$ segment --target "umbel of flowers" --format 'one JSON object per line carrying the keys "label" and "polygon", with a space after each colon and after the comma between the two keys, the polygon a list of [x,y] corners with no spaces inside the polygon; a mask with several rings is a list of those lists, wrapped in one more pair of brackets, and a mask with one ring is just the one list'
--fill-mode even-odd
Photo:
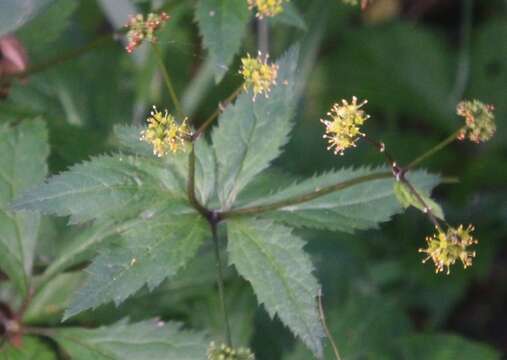
{"label": "umbel of flowers", "polygon": [[437,273],[442,272],[446,269],[448,275],[450,272],[450,266],[454,264],[458,260],[462,262],[464,269],[472,265],[472,261],[476,254],[475,251],[468,250],[470,246],[478,243],[478,240],[474,239],[471,234],[474,230],[474,226],[470,225],[466,228],[461,225],[457,228],[449,227],[446,232],[438,228],[436,234],[426,238],[427,248],[423,249],[419,249],[419,252],[426,253],[427,257],[423,261],[423,263],[430,259],[434,262]]}
{"label": "umbel of flowers", "polygon": [[344,151],[351,147],[355,147],[359,137],[364,136],[360,129],[360,128],[369,117],[361,108],[368,102],[365,100],[359,103],[355,95],[350,103],[346,100],[342,100],[341,104],[335,103],[330,112],[326,113],[331,119],[321,119],[321,121],[325,126],[325,133],[323,137],[329,141],[328,150],[332,149],[335,154],[343,155]]}
{"label": "umbel of flowers", "polygon": [[208,351],[208,360],[255,360],[255,356],[249,349],[245,348],[241,348],[235,349],[224,344],[218,346],[215,342],[211,342]]}
{"label": "umbel of flowers", "polygon": [[149,118],[147,119],[148,125],[147,129],[141,132],[141,140],[150,143],[153,147],[153,151],[154,155],[161,157],[169,153],[169,152],[174,153],[185,150],[185,144],[191,135],[191,131],[185,119],[181,123],[177,123],[174,117],[166,111],[162,113],[154,106]]}
{"label": "umbel of flowers", "polygon": [[257,58],[252,58],[249,53],[246,57],[241,59],[242,66],[239,72],[244,77],[244,86],[245,90],[251,88],[253,92],[253,100],[255,101],[256,96],[263,93],[265,97],[268,97],[272,87],[277,84],[278,68],[278,64],[268,64],[269,55],[264,56],[259,52]]}
{"label": "umbel of flowers", "polygon": [[262,19],[265,17],[271,17],[275,16],[279,14],[283,11],[284,2],[288,2],[290,0],[247,0],[248,2],[249,9],[257,8],[257,12],[256,16],[260,19]]}
{"label": "umbel of flowers", "polygon": [[145,39],[151,42],[157,42],[156,32],[165,22],[169,20],[169,15],[164,12],[159,14],[153,13],[149,13],[145,19],[141,13],[134,16],[131,16],[128,22],[125,26],[129,29],[127,33],[128,45],[127,43],[126,50],[128,53],[132,53],[142,42]]}
{"label": "umbel of flowers", "polygon": [[458,136],[458,139],[463,140],[467,138],[473,142],[478,143],[487,141],[492,138],[496,130],[496,126],[493,112],[494,108],[492,105],[488,105],[476,100],[470,101],[463,101],[458,104],[457,109],[457,114],[465,118],[466,127],[464,127]]}

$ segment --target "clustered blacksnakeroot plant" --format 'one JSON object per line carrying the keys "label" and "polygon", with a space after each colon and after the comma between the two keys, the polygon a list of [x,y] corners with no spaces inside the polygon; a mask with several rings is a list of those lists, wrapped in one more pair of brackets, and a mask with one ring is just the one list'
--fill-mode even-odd
{"label": "clustered blacksnakeroot plant", "polygon": [[[225,227],[229,262],[250,284],[271,317],[277,316],[319,358],[323,357],[322,338],[327,337],[333,347],[336,358],[340,357],[326,324],[321,300],[322,290],[313,273],[313,266],[303,247],[305,242],[292,231],[298,227],[322,228],[350,232],[374,227],[407,206],[414,206],[426,214],[436,230],[436,234],[426,238],[427,248],[418,250],[433,261],[437,272],[450,272],[450,267],[460,260],[465,268],[471,266],[476,252],[470,248],[478,242],[472,235],[474,228],[447,224],[439,207],[428,195],[439,178],[414,168],[454,140],[467,138],[476,143],[490,139],[495,131],[493,107],[475,100],[459,103],[456,114],[465,117],[465,125],[445,140],[404,167],[398,163],[382,142],[370,138],[365,130],[367,101],[355,97],[335,103],[322,121],[327,149],[342,156],[363,141],[373,146],[386,160],[387,166],[379,169],[337,170],[295,183],[277,192],[270,191],[255,199],[239,196],[249,192],[248,185],[270,166],[288,140],[301,80],[297,71],[300,58],[298,47],[292,47],[277,63],[268,63],[268,54],[260,54],[256,59],[247,54],[240,62],[243,82],[211,116],[199,126],[186,118],[156,42],[156,32],[169,19],[169,15],[150,13],[146,19],[141,15],[133,16],[129,23],[127,52],[131,53],[145,38],[150,41],[174,109],[160,112],[155,106],[146,121],[147,127],[116,127],[115,132],[123,151],[119,154],[99,157],[78,165],[17,197],[13,204],[13,210],[37,210],[47,214],[70,216],[73,224],[95,223],[90,229],[92,239],[104,246],[88,268],[88,279],[76,293],[64,316],[64,320],[112,301],[117,305],[146,285],[151,291],[165,279],[174,276],[193,258],[206,238],[211,238],[216,265],[218,293],[223,317],[224,344],[210,343],[206,349],[200,336],[181,332],[179,326],[158,321],[133,324],[117,323],[111,330],[119,339],[135,327],[157,344],[164,338],[182,336],[190,338],[198,344],[190,350],[211,360],[254,360],[255,356],[250,349],[238,347],[233,343],[224,290],[224,267],[219,227]],[[45,285],[62,271],[76,265],[81,254],[71,253],[48,268],[38,281]],[[248,1],[249,8],[257,8],[257,17],[274,16],[283,10],[284,1]],[[33,328],[26,331],[54,339],[65,346],[67,339],[51,331]],[[20,314],[28,311],[33,290],[23,279],[17,279],[28,296]],[[203,135],[217,119],[218,123],[211,132],[211,144]],[[104,337],[100,328],[86,334],[94,339]],[[106,345],[104,351],[118,354],[118,347]],[[384,197],[370,196],[380,188]],[[116,241],[112,247],[107,243],[114,235]],[[70,347],[71,356],[81,351]],[[21,330],[8,330],[18,337]],[[350,198],[360,199],[351,205]]]}

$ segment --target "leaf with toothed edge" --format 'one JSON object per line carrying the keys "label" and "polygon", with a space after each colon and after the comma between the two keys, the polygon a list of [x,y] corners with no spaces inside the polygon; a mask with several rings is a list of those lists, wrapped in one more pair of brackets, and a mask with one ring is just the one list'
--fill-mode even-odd
{"label": "leaf with toothed edge", "polygon": [[318,312],[316,299],[319,289],[319,285],[312,273],[314,269],[309,257],[303,250],[304,242],[292,233],[291,229],[285,226],[276,224],[268,220],[244,219],[232,219],[227,222],[228,246],[230,261],[236,268],[241,276],[251,283],[259,303],[263,304],[271,317],[277,315],[286,326],[307,345],[318,358],[322,357],[322,345],[321,341],[324,335]]}
{"label": "leaf with toothed edge", "polygon": [[157,360],[175,359],[182,360],[202,360],[206,358],[207,340],[203,334],[182,329],[181,324],[173,322],[163,322],[159,320],[150,320],[129,324],[127,320],[123,320],[114,324],[94,329],[76,328],[59,328],[52,331],[51,337],[75,360],[142,360],[146,359]]}
{"label": "leaf with toothed edge", "polygon": [[198,0],[197,7],[195,13],[195,17],[199,27],[200,33],[203,39],[204,46],[209,52],[210,57],[215,65],[215,79],[218,83],[223,77],[227,71],[234,57],[241,48],[241,41],[246,33],[248,23],[250,15],[246,1],[216,0]]}
{"label": "leaf with toothed edge", "polygon": [[122,240],[113,247],[103,250],[100,254],[86,270],[89,274],[87,281],[76,293],[70,306],[65,312],[64,316],[65,320],[87,309],[94,309],[100,305],[113,301],[117,306],[131,295],[136,292],[146,283],[151,291],[168,277],[174,276],[195,254],[209,231],[206,222],[198,214],[176,216],[170,212],[163,212],[148,219],[141,224],[128,229],[122,233]]}
{"label": "leaf with toothed edge", "polygon": [[[322,229],[352,233],[356,230],[361,230],[377,228],[380,223],[388,221],[394,215],[403,211],[395,195],[393,187],[394,179],[388,175],[386,178],[367,181],[317,198],[308,202],[286,206],[266,213],[262,216],[276,220],[292,226]],[[347,168],[328,172],[290,185],[277,192],[263,197],[248,204],[243,204],[238,207],[262,206],[316,191],[325,187],[356,178],[389,171],[385,166],[378,168]],[[418,188],[428,193],[439,183],[439,177],[423,171],[415,171],[407,174],[408,179]]]}
{"label": "leaf with toothed edge", "polygon": [[[277,83],[272,89],[267,98],[259,95],[254,102],[250,91],[239,96],[235,104],[228,106],[219,118],[219,123],[212,133],[212,140],[218,165],[217,182],[217,193],[223,209],[229,209],[232,205],[238,194],[258,173],[267,168],[274,159],[279,156],[282,147],[287,143],[289,134],[293,126],[292,120],[297,100],[295,93],[297,86],[297,69],[299,54],[299,46],[294,46],[277,62],[279,69]],[[231,141],[235,145],[231,147]]]}

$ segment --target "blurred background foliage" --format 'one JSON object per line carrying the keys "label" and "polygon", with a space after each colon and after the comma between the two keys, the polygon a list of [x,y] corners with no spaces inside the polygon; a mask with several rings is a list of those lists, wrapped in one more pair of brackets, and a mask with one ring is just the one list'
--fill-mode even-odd
{"label": "blurred background foliage", "polygon": [[[507,144],[507,1],[501,0],[371,0],[365,12],[336,0],[292,0],[307,24],[291,27],[295,20],[284,18],[270,22],[269,48],[275,58],[297,40],[303,43],[308,84],[301,101],[293,137],[275,166],[288,177],[309,176],[330,168],[382,164],[382,158],[365,145],[338,158],[325,150],[320,119],[335,101],[355,95],[370,100],[366,110],[372,115],[365,128],[370,136],[381,139],[403,165],[444,138],[461,124],[454,111],[461,98],[477,98],[496,106],[497,136],[488,144],[455,143],[422,165],[447,179],[434,193],[451,223],[475,223],[480,242],[475,266],[465,271],[456,266],[449,276],[435,275],[433,266],[421,264],[421,255],[417,251],[433,228],[423,215],[411,209],[381,227],[380,231],[362,231],[353,235],[320,231],[302,231],[324,289],[324,303],[333,335],[346,359],[472,359],[497,358],[507,351],[507,179]],[[126,54],[117,35],[114,42],[102,39],[94,50],[28,77],[25,83],[12,85],[7,96],[0,100],[0,122],[39,116],[45,118],[50,130],[50,170],[54,173],[97,154],[116,150],[110,133],[115,123],[142,123],[153,103],[163,108],[170,104],[152,54],[141,48],[134,56]],[[15,33],[27,48],[30,64],[40,64],[101,38],[122,27],[130,13],[163,7],[173,17],[160,34],[159,43],[186,109],[197,122],[204,120],[240,83],[237,58],[222,82],[215,86],[213,72],[204,52],[194,18],[194,1],[93,0],[83,1],[53,0],[38,16],[24,15],[29,21]],[[151,293],[138,294],[116,310],[110,305],[78,317],[74,322],[90,325],[110,323],[127,315],[135,321],[155,316],[180,320],[193,327],[207,329],[220,338],[222,325],[213,274],[204,269],[214,266],[207,248],[202,255],[179,277]],[[231,309],[235,341],[251,345],[260,359],[309,359],[279,322],[273,323],[256,303],[252,291],[231,272],[227,282],[227,300]],[[76,230],[65,226],[65,220],[44,220],[45,236],[37,254],[36,267],[43,268],[54,259],[60,248],[75,237]],[[79,272],[63,275],[51,302],[63,307],[83,275]],[[256,25],[254,21],[244,41],[244,52],[257,52]],[[59,322],[59,309],[52,309],[32,322]],[[1,32],[12,30],[12,24],[3,21]],[[484,344],[469,343],[464,338]]]}

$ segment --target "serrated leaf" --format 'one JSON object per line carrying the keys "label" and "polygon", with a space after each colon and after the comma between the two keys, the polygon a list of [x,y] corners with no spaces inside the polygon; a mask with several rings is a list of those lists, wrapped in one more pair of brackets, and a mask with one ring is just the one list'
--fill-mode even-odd
{"label": "serrated leaf", "polygon": [[25,295],[29,287],[29,278],[31,274],[33,259],[40,223],[40,214],[24,211],[15,213],[8,207],[12,199],[31,186],[43,180],[47,172],[46,159],[49,153],[49,147],[47,143],[47,132],[44,122],[40,120],[32,121],[24,121],[20,125],[13,127],[6,125],[0,126],[0,267],[16,285],[21,292]]}
{"label": "serrated leaf", "polygon": [[259,95],[253,102],[251,92],[241,94],[235,104],[228,107],[220,117],[219,124],[212,133],[213,144],[218,164],[218,196],[223,208],[227,209],[231,207],[239,192],[260,172],[268,167],[271,162],[280,154],[282,148],[286,143],[293,125],[291,121],[297,100],[295,94],[297,78],[296,73],[299,54],[298,47],[293,47],[278,61],[279,69],[277,85],[273,87],[268,98]]}
{"label": "serrated leaf", "polygon": [[[424,212],[425,208],[419,200],[410,190],[407,185],[401,182],[395,182],[393,186],[395,196],[403,207],[406,208],[412,206]],[[437,203],[427,195],[415,187],[414,188],[425,203],[436,217],[444,221],[444,214],[442,209],[438,203]]]}
{"label": "serrated leaf", "polygon": [[203,41],[205,49],[208,49],[210,56],[215,65],[215,79],[218,83],[223,77],[227,71],[234,57],[239,51],[241,47],[241,41],[245,34],[250,15],[246,1],[214,0],[199,0],[197,6],[195,15]]}
{"label": "serrated leaf", "polygon": [[[203,204],[207,204],[211,197],[214,196],[216,184],[216,165],[215,154],[204,137],[200,137],[195,143],[196,167],[195,181],[196,193],[199,201]],[[143,128],[142,127],[118,125],[114,127],[115,138],[120,148],[131,153],[150,158],[154,158],[152,147],[147,143],[140,140],[139,136]],[[185,192],[187,187],[189,156],[188,152],[172,154],[160,160],[164,162],[164,166],[170,166],[170,167],[181,192]]]}
{"label": "serrated leaf", "polygon": [[259,302],[263,304],[271,317],[278,316],[286,326],[307,345],[318,358],[322,357],[322,343],[323,331],[317,309],[316,297],[320,286],[313,274],[313,266],[308,256],[303,250],[304,242],[299,238],[292,234],[290,228],[266,220],[244,219],[237,219],[227,222],[228,244],[228,250],[231,262],[242,276],[251,283]]}
{"label": "serrated leaf", "polygon": [[403,359],[420,360],[452,360],[456,359],[465,360],[474,360],[478,359],[485,360],[500,360],[501,356],[496,350],[486,344],[481,343],[465,339],[456,335],[444,334],[419,334],[406,337],[399,340],[399,344],[401,348],[401,354]]}
{"label": "serrated leaf", "polygon": [[[317,190],[340,183],[351,181],[357,178],[370,176],[374,174],[385,173],[385,178],[369,180],[300,204],[289,205],[263,215],[293,226],[306,227],[348,232],[372,228],[377,228],[380,223],[387,221],[395,214],[400,212],[401,208],[394,194],[393,185],[394,179],[390,176],[387,168],[379,168],[375,169],[363,168],[355,169],[349,168],[328,172],[286,187],[277,193],[263,197],[259,200],[244,206],[261,206],[311,193]],[[408,174],[408,178],[416,186],[428,193],[438,182],[438,177],[422,171],[417,171]]]}
{"label": "serrated leaf", "polygon": [[122,321],[110,326],[95,329],[73,328],[61,328],[54,331],[53,339],[75,360],[143,360],[147,359],[154,360],[202,360],[206,358],[207,341],[202,334],[182,330],[180,324],[170,322],[166,323],[156,320],[151,320],[132,324]]}
{"label": "serrated leaf", "polygon": [[70,17],[75,12],[80,2],[76,0],[55,0],[42,12],[36,17],[20,29],[16,34],[30,49],[35,47],[40,48],[55,40],[68,26]]}
{"label": "serrated leaf", "polygon": [[173,174],[168,168],[164,168],[156,160],[150,161],[146,159],[132,156],[120,155],[111,156],[101,156],[84,163],[74,166],[69,170],[61,174],[49,178],[45,183],[26,193],[15,201],[13,205],[13,209],[21,209],[36,210],[46,214],[52,214],[62,216],[71,216],[71,223],[82,223],[93,219],[106,217],[121,218],[127,215],[134,215],[157,202],[180,200],[184,199],[185,195],[178,186]]}
{"label": "serrated leaf", "polygon": [[104,249],[87,269],[89,276],[82,288],[78,290],[74,297],[71,305],[64,314],[64,320],[88,309],[93,309],[112,300],[117,305],[124,301],[127,297],[136,292],[146,283],[151,290],[158,286],[164,279],[175,275],[196,253],[208,231],[206,224],[202,218],[196,214],[184,216],[176,216],[171,212],[162,212],[127,230],[122,233],[122,240],[113,248]]}
{"label": "serrated leaf", "polygon": [[57,360],[58,358],[55,353],[48,344],[37,338],[29,336],[22,337],[22,346],[18,347],[15,347],[11,345],[6,345],[4,349],[0,344],[0,360],[26,360],[30,359],[45,360]]}

